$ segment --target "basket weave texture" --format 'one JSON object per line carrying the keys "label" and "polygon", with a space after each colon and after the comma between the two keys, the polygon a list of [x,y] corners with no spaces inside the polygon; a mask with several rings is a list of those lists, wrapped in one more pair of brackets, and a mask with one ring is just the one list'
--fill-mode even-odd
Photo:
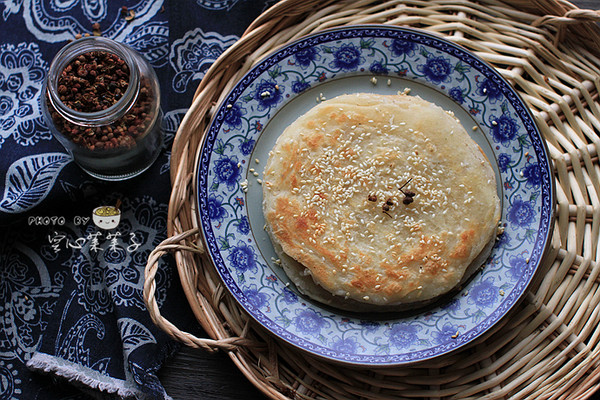
{"label": "basket weave texture", "polygon": [[[600,178],[599,152],[600,148],[600,31],[595,23],[600,18],[596,12],[578,9],[563,0],[482,0],[478,1],[454,0],[326,1],[282,0],[254,21],[239,41],[220,56],[199,85],[192,104],[179,129],[172,149],[171,176],[173,185],[169,209],[168,239],[151,254],[146,270],[145,297],[149,312],[157,325],[186,345],[210,351],[225,350],[244,375],[271,399],[410,399],[587,399],[600,387]],[[268,53],[304,35],[339,26],[378,23],[418,28],[435,33],[474,52],[492,65],[513,85],[529,106],[549,148],[555,171],[557,209],[551,246],[522,302],[489,332],[470,345],[455,352],[413,366],[370,369],[346,367],[315,358],[276,339],[248,316],[227,291],[204,253],[198,229],[195,181],[196,158],[215,106],[250,68]],[[155,298],[155,276],[161,256],[173,253],[183,287],[195,315],[209,338],[198,338],[175,327],[160,313]]]}

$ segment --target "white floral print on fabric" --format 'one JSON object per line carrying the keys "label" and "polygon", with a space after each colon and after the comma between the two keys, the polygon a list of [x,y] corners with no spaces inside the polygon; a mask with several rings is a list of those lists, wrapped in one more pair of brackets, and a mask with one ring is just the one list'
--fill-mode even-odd
{"label": "white floral print on fabric", "polygon": [[223,36],[215,32],[204,32],[201,28],[186,32],[183,38],[174,41],[170,52],[169,61],[175,72],[172,85],[173,89],[178,93],[182,93],[186,91],[191,80],[198,81],[203,78],[207,70],[224,51],[238,40],[237,36],[231,35]]}
{"label": "white floral print on fabric", "polygon": [[14,232],[3,232],[0,252],[0,399],[22,399],[23,388],[28,382],[27,376],[23,376],[23,365],[31,356],[40,343],[41,332],[47,327],[45,322],[52,311],[54,303],[59,295],[61,287],[55,276],[51,276],[42,259],[34,250],[14,237]]}
{"label": "white floral print on fabric", "polygon": [[[66,243],[72,243],[68,246],[74,250],[68,262],[73,268],[73,277],[79,290],[77,301],[86,312],[104,315],[113,311],[115,307],[128,307],[145,310],[142,293],[143,288],[144,270],[147,258],[152,250],[162,241],[166,228],[167,206],[150,197],[145,196],[131,200],[126,198],[122,202],[123,220],[116,229],[107,233],[100,232],[91,224],[82,229],[69,224],[74,233],[79,230],[78,237],[74,237],[68,232],[58,232],[52,237],[65,239],[55,243],[58,248],[64,248]],[[156,277],[157,285],[157,303],[162,306],[166,296],[166,291],[171,283],[162,269]],[[115,204],[116,199],[108,203]],[[81,249],[77,248],[81,244]]]}
{"label": "white floral print on fabric", "polygon": [[188,109],[177,109],[164,114],[162,128],[163,126],[165,148],[164,157],[165,161],[161,164],[160,173],[161,175],[169,172],[170,168],[171,153],[170,149],[175,136],[180,124],[184,117]]}
{"label": "white floral print on fabric", "polygon": [[0,4],[3,4],[2,17],[6,21],[11,14],[22,14],[27,29],[39,40],[54,43],[73,39],[75,35],[91,31],[91,26],[95,23],[99,23],[102,28],[102,36],[122,41],[139,27],[144,26],[161,10],[164,0],[141,0],[127,5],[128,9],[135,13],[135,18],[128,22],[121,13],[121,5],[107,0],[73,0],[67,1],[45,0],[0,0]]}
{"label": "white floral print on fabric", "polygon": [[3,197],[0,200],[0,211],[8,213],[18,213],[26,211],[32,208],[44,200],[52,188],[55,181],[62,168],[72,160],[70,155],[63,153],[46,153],[27,156],[13,162],[6,173]]}
{"label": "white floral print on fabric", "polygon": [[196,0],[196,3],[203,8],[210,10],[225,10],[229,11],[231,8],[237,4],[239,0]]}
{"label": "white floral print on fabric", "polygon": [[169,34],[169,28],[166,21],[152,21],[140,27],[124,39],[123,42],[140,52],[153,67],[159,68],[167,64],[168,60],[169,48],[168,38]]}
{"label": "white floral print on fabric", "polygon": [[51,134],[44,121],[41,110],[39,99],[48,66],[42,58],[38,45],[33,43],[19,43],[18,45],[0,44],[0,150],[5,141],[11,137],[17,143],[23,146],[33,145],[42,140],[51,139]]}
{"label": "white floral print on fabric", "polygon": [[[238,0],[196,0],[196,2],[199,6],[208,10],[219,11],[224,10],[228,12],[237,4],[241,2]],[[277,2],[277,0],[268,0],[264,2],[264,6],[262,10],[263,11],[269,7]],[[248,0],[241,1],[244,2]]]}

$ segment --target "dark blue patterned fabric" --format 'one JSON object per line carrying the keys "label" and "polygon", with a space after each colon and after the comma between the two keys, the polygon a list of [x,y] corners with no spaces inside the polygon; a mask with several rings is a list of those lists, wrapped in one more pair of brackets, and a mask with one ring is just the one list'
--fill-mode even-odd
{"label": "dark blue patterned fabric", "polygon": [[[155,373],[178,346],[150,322],[142,297],[143,271],[148,255],[166,236],[167,208],[170,190],[169,171],[170,144],[198,84],[213,61],[241,35],[250,22],[275,1],[253,0],[192,0],[167,2],[158,0],[110,1],[0,0],[0,202],[0,399],[68,399],[85,398],[99,390],[115,396],[158,399],[168,397]],[[83,173],[51,134],[40,108],[40,92],[54,54],[77,34],[91,33],[94,23],[100,23],[102,35],[126,43],[140,52],[154,67],[159,77],[163,100],[165,149],[150,170],[129,181],[117,183],[101,182]],[[164,315],[181,328],[193,322],[171,260],[164,258],[157,276],[157,299]],[[118,227],[110,231],[99,230],[91,219],[93,208],[115,204],[120,200],[122,215]],[[120,12],[123,5],[135,12],[135,18],[128,22]]]}

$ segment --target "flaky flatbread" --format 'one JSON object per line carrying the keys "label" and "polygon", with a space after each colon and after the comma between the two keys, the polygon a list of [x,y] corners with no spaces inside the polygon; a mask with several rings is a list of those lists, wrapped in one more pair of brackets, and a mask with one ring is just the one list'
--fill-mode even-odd
{"label": "flaky flatbread", "polygon": [[426,303],[450,291],[470,276],[488,255],[495,237],[500,216],[500,206],[493,169],[486,157],[455,117],[437,106],[418,97],[403,95],[388,96],[362,93],[341,96],[321,103],[299,118],[282,133],[271,152],[264,172],[263,187],[263,208],[268,232],[287,274],[301,291],[316,300],[349,310],[371,310]]}

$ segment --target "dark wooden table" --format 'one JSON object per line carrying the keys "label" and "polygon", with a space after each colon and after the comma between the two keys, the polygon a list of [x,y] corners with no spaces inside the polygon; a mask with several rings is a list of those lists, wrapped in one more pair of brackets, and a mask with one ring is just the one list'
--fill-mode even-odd
{"label": "dark wooden table", "polygon": [[[210,354],[200,350],[183,347],[180,351],[166,363],[160,372],[159,377],[168,393],[175,400],[193,399],[206,400],[253,400],[265,398],[260,391],[251,384],[235,366],[226,354],[222,352]],[[583,9],[600,9],[600,0],[571,0],[572,3]],[[600,394],[595,399],[600,400]]]}

